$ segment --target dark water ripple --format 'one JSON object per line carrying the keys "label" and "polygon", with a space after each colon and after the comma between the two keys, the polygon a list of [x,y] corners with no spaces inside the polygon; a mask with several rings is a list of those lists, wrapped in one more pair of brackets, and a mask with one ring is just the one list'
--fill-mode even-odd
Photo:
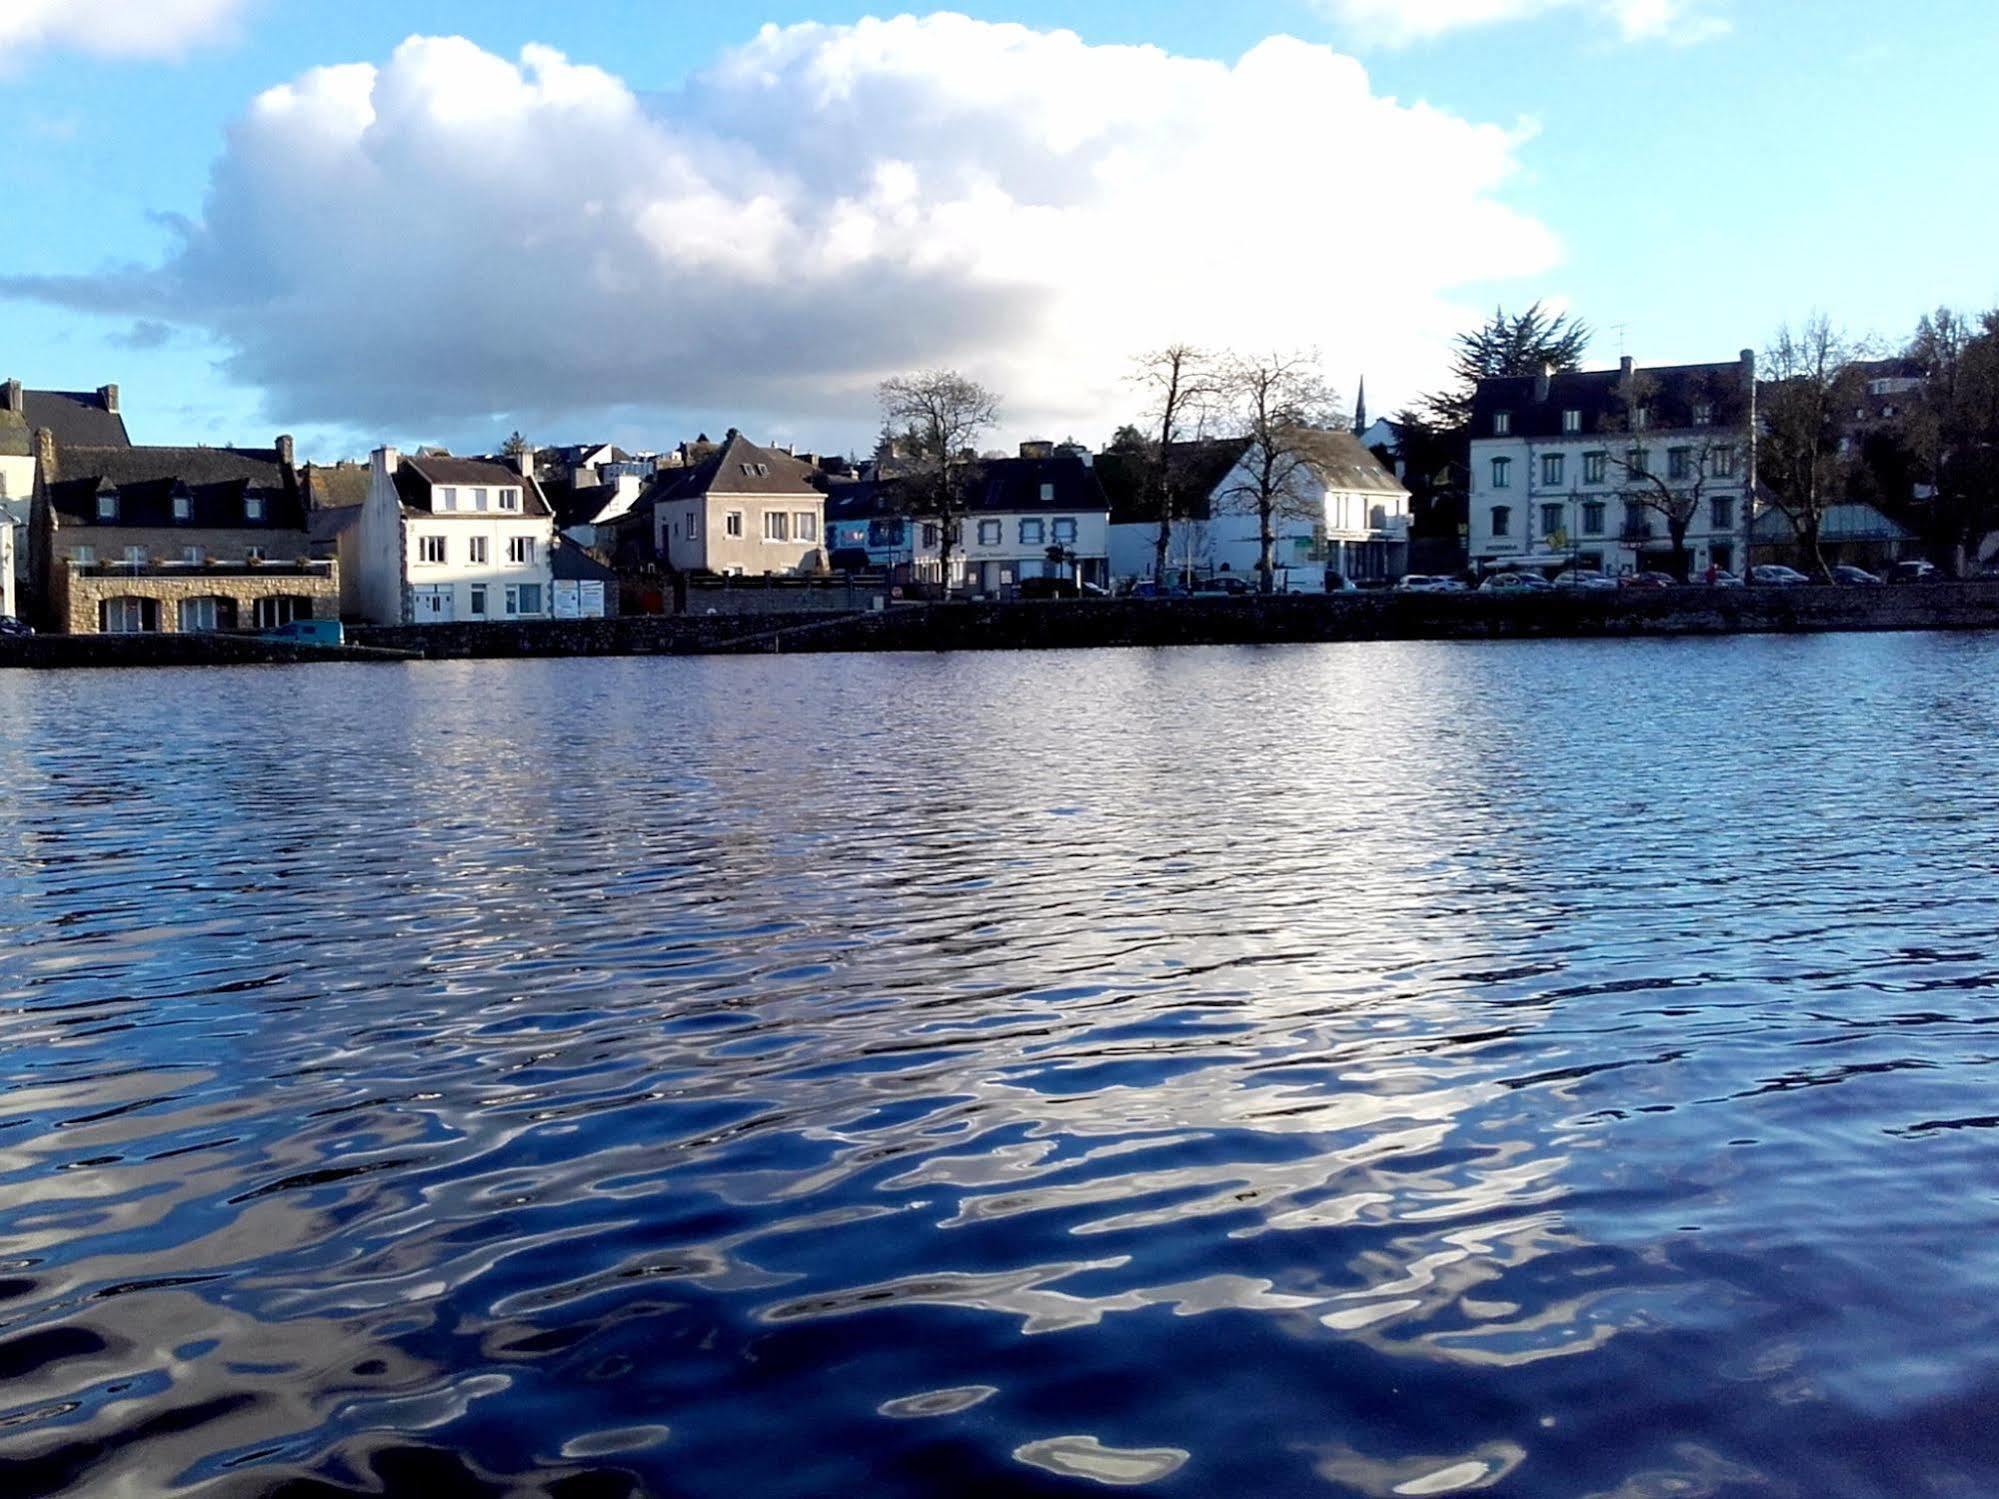
{"label": "dark water ripple", "polygon": [[1129,1484],[1168,1494],[1987,1495],[1999,1491],[1999,879],[1999,641],[1918,636],[1658,643],[466,665],[0,678],[0,1494],[1070,1495]]}

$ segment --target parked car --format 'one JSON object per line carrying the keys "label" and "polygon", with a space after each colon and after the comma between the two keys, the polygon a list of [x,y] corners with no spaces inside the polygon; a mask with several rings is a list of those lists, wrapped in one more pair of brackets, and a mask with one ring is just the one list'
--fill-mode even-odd
{"label": "parked car", "polygon": [[1728,569],[1714,568],[1704,578],[1708,586],[1727,588],[1739,588],[1744,586],[1743,579]]}
{"label": "parked car", "polygon": [[1017,585],[1018,597],[1024,600],[1039,600],[1077,597],[1078,585],[1070,579],[1044,576],[1022,578]]}
{"label": "parked car", "polygon": [[1668,573],[1656,570],[1646,570],[1626,575],[1620,580],[1623,587],[1640,590],[1656,590],[1667,589],[1679,586],[1678,581]]}
{"label": "parked car", "polygon": [[1854,565],[1837,565],[1832,570],[1834,582],[1839,584],[1859,586],[1880,585],[1883,580],[1873,573]]}
{"label": "parked car", "polygon": [[1548,591],[1552,586],[1546,579],[1538,574],[1523,572],[1498,572],[1487,578],[1480,586],[1479,592],[1507,593]]}
{"label": "parked car", "polygon": [[0,637],[25,637],[34,635],[33,629],[18,619],[11,616],[0,616]]}
{"label": "parked car", "polygon": [[1394,586],[1396,591],[1412,593],[1432,593],[1445,591],[1442,586],[1445,580],[1431,575],[1407,574],[1397,581]]}
{"label": "parked car", "polygon": [[1152,599],[1181,598],[1187,596],[1186,590],[1171,584],[1165,584],[1152,580],[1141,580],[1134,584],[1129,593],[1131,598]]}
{"label": "parked car", "polygon": [[1222,574],[1196,580],[1191,587],[1195,594],[1224,594],[1234,596],[1246,595],[1256,590],[1246,578],[1232,574]]}
{"label": "parked car", "polygon": [[1571,568],[1561,571],[1552,582],[1556,589],[1583,591],[1615,591],[1618,586],[1617,580],[1596,569]]}
{"label": "parked car", "polygon": [[1894,563],[1889,572],[1887,581],[1899,584],[1930,581],[1938,572],[1933,563],[1922,560],[1907,560]]}
{"label": "parked car", "polygon": [[1350,592],[1359,592],[1358,586],[1353,580],[1337,572],[1328,571],[1325,577],[1325,591],[1329,593]]}
{"label": "parked car", "polygon": [[1755,586],[1776,587],[1807,586],[1811,581],[1806,575],[1787,566],[1776,564],[1761,564],[1750,568],[1750,580]]}

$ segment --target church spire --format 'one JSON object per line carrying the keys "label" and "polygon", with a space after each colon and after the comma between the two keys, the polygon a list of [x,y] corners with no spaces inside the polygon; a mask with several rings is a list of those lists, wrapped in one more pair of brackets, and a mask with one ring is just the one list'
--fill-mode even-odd
{"label": "church spire", "polygon": [[1365,392],[1365,378],[1363,373],[1360,379],[1353,422],[1353,433],[1357,436],[1363,435],[1368,426]]}

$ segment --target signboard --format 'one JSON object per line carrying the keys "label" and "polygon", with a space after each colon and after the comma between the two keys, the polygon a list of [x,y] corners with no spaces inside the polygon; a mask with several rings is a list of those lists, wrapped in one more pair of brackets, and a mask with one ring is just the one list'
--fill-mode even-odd
{"label": "signboard", "polygon": [[554,582],[552,598],[554,617],[558,619],[575,619],[581,617],[578,583],[572,580],[558,580]]}
{"label": "signboard", "polygon": [[606,613],[605,594],[605,584],[600,580],[585,580],[577,583],[579,612],[584,618],[604,618]]}

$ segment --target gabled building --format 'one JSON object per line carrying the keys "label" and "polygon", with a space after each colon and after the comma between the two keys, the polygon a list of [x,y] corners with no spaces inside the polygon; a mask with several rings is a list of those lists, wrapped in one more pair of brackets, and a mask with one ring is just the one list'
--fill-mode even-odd
{"label": "gabled building", "polygon": [[120,411],[118,386],[106,385],[93,392],[30,391],[17,379],[0,380],[0,531],[10,532],[6,543],[14,562],[0,577],[0,616],[28,613],[34,584],[29,568],[31,546],[29,530],[36,474],[35,432],[49,430],[58,444],[97,448],[123,448],[132,446]]}
{"label": "gabled building", "polygon": [[[1409,493],[1377,456],[1350,432],[1312,429],[1291,438],[1297,461],[1275,522],[1274,587],[1291,592],[1322,592],[1331,578],[1387,583],[1406,571],[1409,522]],[[1171,527],[1167,565],[1169,581],[1229,574],[1254,579],[1261,557],[1260,522],[1253,493],[1258,451],[1247,437],[1175,445],[1169,457],[1186,511]],[[1146,465],[1130,455],[1106,454],[1097,461],[1113,499],[1110,574],[1121,581],[1153,578],[1157,564],[1158,506]]]}
{"label": "gabled building", "polygon": [[337,619],[339,587],[336,563],[314,553],[289,437],[280,437],[271,449],[66,446],[45,430],[37,434],[37,476],[31,530],[33,558],[45,626],[64,633],[269,630],[297,619]]}
{"label": "gabled building", "polygon": [[647,518],[654,557],[676,572],[749,576],[813,574],[825,570],[823,473],[816,467],[781,450],[759,446],[732,430],[722,445],[689,467],[656,471],[633,512]]}
{"label": "gabled building", "polygon": [[1552,566],[1572,562],[1614,573],[1667,569],[1671,554],[1669,527],[1659,507],[1644,500],[1660,493],[1654,477],[1697,509],[1687,533],[1688,568],[1697,575],[1711,565],[1731,571],[1742,566],[1747,553],[1754,478],[1754,354],[1746,350],[1734,362],[1643,369],[1626,357],[1618,369],[1481,380],[1472,403],[1468,551],[1474,566]]}
{"label": "gabled building", "polygon": [[373,452],[368,493],[359,521],[340,532],[341,565],[355,576],[351,608],[365,622],[385,624],[548,618],[553,608],[551,556],[555,538],[554,516],[532,472],[532,453],[523,454],[518,467],[494,459],[464,459],[426,452],[410,457],[388,446]]}

